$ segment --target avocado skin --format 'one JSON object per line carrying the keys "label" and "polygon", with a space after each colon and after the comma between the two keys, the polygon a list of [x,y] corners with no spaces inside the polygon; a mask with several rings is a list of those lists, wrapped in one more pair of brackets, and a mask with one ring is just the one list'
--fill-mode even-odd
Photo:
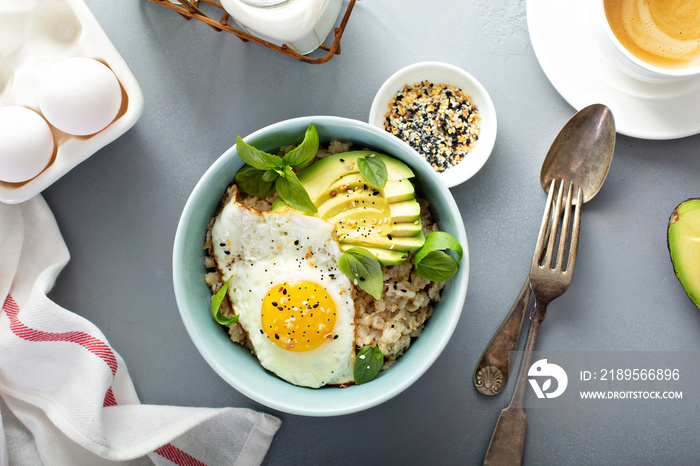
{"label": "avocado skin", "polygon": [[680,203],[674,210],[669,219],[667,234],[667,246],[676,277],[693,303],[700,309],[700,262],[693,262],[693,258],[700,258],[700,198],[692,198]]}

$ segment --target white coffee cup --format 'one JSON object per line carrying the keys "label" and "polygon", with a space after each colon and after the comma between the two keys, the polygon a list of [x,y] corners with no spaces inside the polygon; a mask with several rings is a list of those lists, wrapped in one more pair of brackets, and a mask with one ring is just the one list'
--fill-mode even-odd
{"label": "white coffee cup", "polygon": [[592,21],[594,36],[597,44],[605,56],[611,60],[620,70],[635,78],[646,82],[657,83],[670,83],[695,77],[700,77],[700,65],[688,68],[666,68],[648,63],[639,58],[625,48],[615,35],[607,19],[603,0],[593,0],[592,5]]}

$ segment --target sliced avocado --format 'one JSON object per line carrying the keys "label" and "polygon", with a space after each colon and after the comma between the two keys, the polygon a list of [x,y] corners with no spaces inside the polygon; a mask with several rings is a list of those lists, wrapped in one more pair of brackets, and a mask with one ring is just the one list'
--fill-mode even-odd
{"label": "sliced avocado", "polygon": [[426,240],[421,231],[418,235],[413,236],[393,237],[390,239],[386,236],[376,236],[366,237],[362,235],[355,235],[349,234],[339,239],[342,243],[353,244],[357,246],[400,251],[413,251],[422,247]]}
{"label": "sliced avocado", "polygon": [[330,185],[325,192],[324,192],[317,198],[313,199],[315,204],[319,205],[331,198],[349,191],[352,192],[358,191],[362,192],[367,189],[372,189],[371,185],[367,182],[361,174],[358,172],[344,175]]}
{"label": "sliced avocado", "polygon": [[345,236],[351,235],[356,237],[360,236],[370,241],[375,238],[383,237],[387,237],[391,230],[391,226],[390,222],[385,222],[381,223],[377,221],[377,212],[361,209],[350,209],[334,217],[326,220],[336,225],[336,234],[341,242]]}
{"label": "sliced avocado", "polygon": [[[336,225],[336,234],[341,244],[360,246],[373,251],[383,265],[399,263],[404,260],[405,251],[413,251],[421,248],[425,240],[421,230],[420,207],[415,198],[414,186],[408,178],[413,177],[413,173],[404,163],[385,155],[369,151],[354,151],[334,155],[318,161],[298,174],[299,180],[307,191],[318,211],[315,215]],[[359,171],[357,164],[358,157],[380,156],[387,168],[387,183],[380,189],[372,186]],[[272,204],[272,210],[279,211],[289,207],[279,198]]]}
{"label": "sliced avocado", "polygon": [[387,203],[391,204],[392,203],[411,200],[415,198],[415,192],[413,184],[407,179],[396,181],[387,181],[387,182],[384,188]]}
{"label": "sliced avocado", "polygon": [[326,220],[333,217],[346,210],[355,209],[362,209],[374,211],[376,216],[382,215],[385,210],[386,203],[383,196],[368,196],[366,192],[354,191],[346,191],[328,199],[317,206],[318,211],[316,215]]}
{"label": "sliced avocado", "polygon": [[420,224],[420,205],[415,201],[403,201],[395,203],[389,205],[390,209],[391,221],[396,223],[411,222],[418,222],[415,224]]}
{"label": "sliced avocado", "polygon": [[393,223],[391,230],[389,234],[393,237],[409,236],[413,236],[419,234],[422,230],[422,226],[420,222],[417,223],[413,222],[405,222],[403,223]]}
{"label": "sliced avocado", "polygon": [[359,172],[343,176],[331,185],[326,192],[313,201],[317,207],[329,199],[329,198],[341,195],[345,193],[364,193],[368,197],[376,197],[380,196],[383,201],[390,203],[414,199],[415,191],[413,185],[408,179],[404,179],[395,181],[387,181],[383,189],[377,189],[367,182]]}
{"label": "sliced avocado", "polygon": [[389,218],[389,212],[388,208],[382,211],[366,208],[366,206],[359,206],[361,207],[349,208],[331,217],[323,218],[329,222],[335,224],[337,229],[370,228],[387,232],[391,230],[390,222],[380,222],[376,218]]}
{"label": "sliced avocado", "polygon": [[668,247],[675,274],[689,297],[696,306],[700,309],[700,199],[689,199],[678,205],[671,216],[668,225]]}
{"label": "sliced avocado", "polygon": [[299,181],[303,184],[312,200],[317,199],[327,192],[329,187],[343,176],[359,172],[357,158],[375,155],[383,160],[387,169],[387,179],[391,182],[413,177],[413,173],[407,165],[397,159],[372,151],[352,151],[333,155],[317,161],[309,167],[301,171],[298,175]]}
{"label": "sliced avocado", "polygon": [[[393,265],[398,264],[406,260],[408,253],[404,251],[400,251],[369,247],[364,248],[378,259],[381,265]],[[355,245],[341,242],[339,246],[343,252],[352,247],[358,247]]]}

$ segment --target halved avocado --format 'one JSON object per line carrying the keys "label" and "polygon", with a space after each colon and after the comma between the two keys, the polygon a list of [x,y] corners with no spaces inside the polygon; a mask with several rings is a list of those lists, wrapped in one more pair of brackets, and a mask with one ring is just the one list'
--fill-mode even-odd
{"label": "halved avocado", "polygon": [[700,309],[700,199],[689,199],[678,205],[670,217],[667,236],[670,256],[676,276],[686,292],[695,305]]}

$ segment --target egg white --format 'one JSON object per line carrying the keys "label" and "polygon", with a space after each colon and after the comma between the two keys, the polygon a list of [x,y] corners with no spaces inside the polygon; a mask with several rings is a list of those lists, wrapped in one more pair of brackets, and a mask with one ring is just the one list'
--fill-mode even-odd
{"label": "egg white", "polygon": [[[224,282],[233,277],[229,285],[228,296],[241,325],[247,333],[262,366],[288,382],[298,385],[316,388],[328,384],[342,384],[353,381],[352,371],[355,349],[355,314],[350,281],[336,266],[341,253],[333,232],[335,226],[319,218],[306,216],[291,210],[280,212],[263,212],[248,208],[233,200],[225,205],[212,226],[212,238],[214,257]],[[336,305],[337,313],[333,336],[317,348],[306,351],[289,351],[279,347],[263,332],[261,321],[261,306],[267,292],[274,286],[295,280],[303,280],[315,283],[323,287]]]}

